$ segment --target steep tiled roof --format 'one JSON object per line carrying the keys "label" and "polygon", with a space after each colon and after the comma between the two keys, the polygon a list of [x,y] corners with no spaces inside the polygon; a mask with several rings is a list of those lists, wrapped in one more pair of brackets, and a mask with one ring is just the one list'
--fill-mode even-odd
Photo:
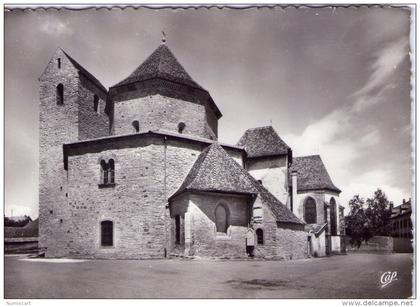
{"label": "steep tiled roof", "polygon": [[293,171],[297,171],[297,191],[316,190],[328,190],[340,193],[342,191],[334,185],[319,155],[311,155],[313,156],[294,157],[292,165],[289,173],[291,174]]}
{"label": "steep tiled roof", "polygon": [[249,178],[246,171],[230,157],[220,145],[216,143],[209,146],[201,153],[181,186],[173,196],[177,195],[186,190],[195,191],[225,192],[251,194],[256,194],[257,192],[252,182]]}
{"label": "steep tiled roof", "polygon": [[411,198],[410,200],[398,206],[393,208],[391,218],[396,218],[403,215],[408,214],[412,215],[410,214],[412,213],[411,202]]}
{"label": "steep tiled roof", "polygon": [[125,79],[113,86],[115,87],[154,78],[161,78],[190,86],[195,88],[202,89],[202,87],[195,82],[181,65],[170,50],[165,44],[161,44],[133,73]]}
{"label": "steep tiled roof", "polygon": [[288,145],[280,138],[271,125],[263,127],[248,129],[241,138],[237,144],[239,146],[244,146],[249,158],[268,156],[277,155],[285,155],[289,154],[290,149]]}
{"label": "steep tiled roof", "polygon": [[225,151],[219,144],[215,143],[205,149],[198,158],[181,186],[178,190],[170,199],[180,194],[185,191],[197,191],[222,192],[252,194],[258,194],[261,198],[262,202],[270,208],[278,222],[305,224],[300,220],[283,204],[276,198],[232,158]]}
{"label": "steep tiled roof", "polygon": [[107,92],[107,89],[102,85],[98,79],[97,79],[88,71],[81,65],[69,55],[64,51],[62,50],[63,52],[77,70],[81,73],[92,82],[101,89],[105,92]]}

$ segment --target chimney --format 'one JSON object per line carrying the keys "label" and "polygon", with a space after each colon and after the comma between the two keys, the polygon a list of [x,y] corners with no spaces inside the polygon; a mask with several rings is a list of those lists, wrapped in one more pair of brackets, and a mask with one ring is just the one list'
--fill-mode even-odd
{"label": "chimney", "polygon": [[390,205],[390,210],[392,213],[392,211],[394,207],[394,204],[391,200]]}
{"label": "chimney", "polygon": [[293,171],[291,172],[292,182],[292,193],[291,210],[296,216],[297,214],[298,205],[297,198],[297,171]]}
{"label": "chimney", "polygon": [[405,199],[403,199],[402,202],[404,205],[406,203]]}

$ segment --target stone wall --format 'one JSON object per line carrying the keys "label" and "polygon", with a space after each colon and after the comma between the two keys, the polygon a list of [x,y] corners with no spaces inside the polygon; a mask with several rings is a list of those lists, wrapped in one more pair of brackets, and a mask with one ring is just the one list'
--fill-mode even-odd
{"label": "stone wall", "polygon": [[[66,254],[66,233],[60,226],[60,220],[69,218],[68,211],[63,209],[66,203],[67,183],[67,174],[63,167],[63,152],[62,145],[78,139],[78,75],[76,70],[61,50],[57,50],[55,54],[51,59],[40,78],[40,103],[39,126],[39,243],[40,251],[46,251],[46,256],[60,256]],[[60,82],[64,87],[64,105],[57,105],[56,88]],[[61,59],[61,68],[58,68],[58,59]]]}
{"label": "stone wall", "polygon": [[[67,209],[70,213],[70,218],[61,224],[67,233],[67,253],[73,257],[118,258],[135,259],[144,258],[164,258],[166,248],[168,253],[171,244],[169,211],[167,207],[167,198],[177,190],[183,181],[202,149],[202,145],[180,143],[175,141],[166,141],[162,138],[151,138],[139,139],[134,143],[119,143],[112,146],[108,144],[101,147],[82,148],[68,158],[69,186]],[[115,186],[105,187],[99,187],[100,179],[100,159],[115,159]],[[100,224],[101,220],[112,220],[114,224],[114,247],[100,247]]]}
{"label": "stone wall", "polygon": [[202,104],[183,100],[179,98],[164,96],[159,94],[148,96],[137,97],[136,92],[130,92],[133,94],[124,97],[124,100],[114,102],[114,112],[113,133],[116,135],[134,133],[133,121],[138,121],[139,125],[140,131],[156,130],[160,129],[174,132],[178,132],[178,126],[181,122],[185,124],[183,134],[213,139],[217,139],[217,120],[208,107]]}
{"label": "stone wall", "polygon": [[[79,140],[92,139],[109,135],[109,116],[105,113],[105,109],[107,97],[107,93],[100,89],[89,80],[82,75],[80,75],[79,90]],[[94,95],[97,95],[99,99],[98,111],[95,113],[94,106]]]}
{"label": "stone wall", "polygon": [[260,197],[258,197],[254,203],[253,208],[254,215],[259,208],[262,208],[262,219],[256,221],[254,220],[252,225],[255,230],[259,228],[263,230],[264,236],[264,243],[261,245],[257,243],[257,239],[255,239],[255,243],[254,254],[256,258],[275,259],[287,260],[292,259],[300,259],[308,257],[308,252],[307,233],[302,230],[297,230],[292,227],[281,226],[277,223],[276,219],[270,209],[262,203]]}
{"label": "stone wall", "polygon": [[[174,220],[175,215],[180,215],[185,217],[185,253],[187,255],[203,257],[232,258],[243,258],[247,257],[246,250],[246,232],[248,228],[249,214],[249,198],[245,196],[239,196],[222,194],[208,193],[206,194],[189,194],[187,207],[185,197],[174,200],[171,211],[171,216]],[[219,204],[223,204],[228,208],[229,216],[229,226],[226,234],[216,232],[215,215],[215,209]],[[173,232],[175,228],[173,225]]]}
{"label": "stone wall", "polygon": [[287,204],[289,195],[288,190],[288,168],[287,155],[277,157],[265,157],[261,158],[247,159],[246,164],[246,168],[251,175],[257,180],[261,180],[264,187],[268,190],[279,200],[284,204]]}

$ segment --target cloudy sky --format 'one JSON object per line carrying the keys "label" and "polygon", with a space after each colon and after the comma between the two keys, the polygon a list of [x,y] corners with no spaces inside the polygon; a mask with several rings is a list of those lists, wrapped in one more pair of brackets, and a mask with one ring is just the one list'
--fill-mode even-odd
{"label": "cloudy sky", "polygon": [[343,190],[342,204],[356,193],[368,198],[379,186],[397,204],[411,196],[412,188],[410,71],[409,48],[410,11],[399,8],[305,8],[232,10],[215,8],[194,10],[108,9],[80,11],[12,11],[5,14],[5,173],[6,213],[38,215],[38,78],[57,47],[61,47],[99,79],[108,88],[130,74],[160,43],[162,29],[167,33],[167,44],[195,81],[208,90],[223,114],[219,124],[219,140],[234,144],[247,128],[272,124],[280,136],[292,147],[294,156],[320,154],[335,184]]}

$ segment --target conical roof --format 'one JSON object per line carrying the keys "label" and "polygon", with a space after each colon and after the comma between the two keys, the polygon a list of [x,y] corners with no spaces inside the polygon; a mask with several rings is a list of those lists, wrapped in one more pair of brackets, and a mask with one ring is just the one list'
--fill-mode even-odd
{"label": "conical roof", "polygon": [[162,43],[137,69],[125,79],[113,86],[115,87],[155,78],[161,78],[200,89],[204,89],[194,81],[182,66],[173,54],[166,44]]}
{"label": "conical roof", "polygon": [[239,146],[243,146],[249,158],[278,155],[285,155],[289,154],[290,149],[288,145],[280,138],[272,126],[265,126],[263,127],[254,128],[246,130],[246,131],[237,144]]}
{"label": "conical roof", "polygon": [[183,183],[176,193],[171,198],[187,190],[192,191],[222,192],[246,194],[255,194],[258,192],[253,183],[250,179],[245,169],[244,169],[230,157],[220,145],[215,142],[203,151],[197,159]]}
{"label": "conical roof", "polygon": [[178,195],[186,191],[218,192],[248,194],[260,195],[262,203],[268,206],[278,222],[298,224],[305,224],[299,218],[275,197],[233,159],[228,154],[219,144],[213,143],[202,152],[191,169],[178,191],[171,196],[169,201]]}
{"label": "conical roof", "polygon": [[334,185],[322,160],[319,155],[312,155],[310,156],[295,157],[294,156],[290,174],[294,171],[297,172],[297,191],[318,190],[330,190],[339,193],[342,191]]}

